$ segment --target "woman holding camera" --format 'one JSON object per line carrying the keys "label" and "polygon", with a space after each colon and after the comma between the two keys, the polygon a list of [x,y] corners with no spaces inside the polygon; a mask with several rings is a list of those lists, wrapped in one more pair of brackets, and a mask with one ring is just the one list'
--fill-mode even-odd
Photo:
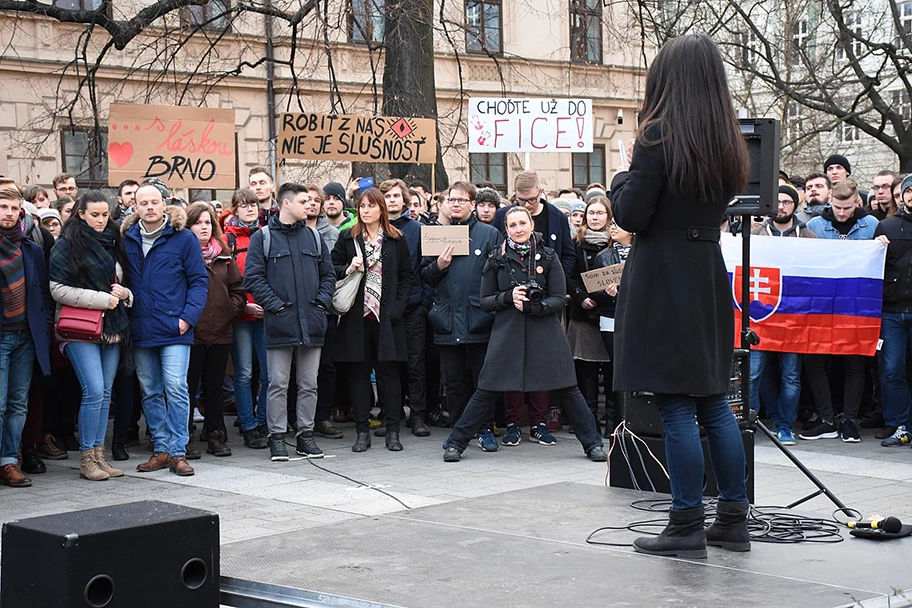
{"label": "woman holding camera", "polygon": [[[731,98],[722,57],[712,39],[702,34],[682,36],[664,44],[648,70],[641,122],[632,152],[629,170],[616,174],[611,186],[614,218],[622,228],[637,235],[628,257],[618,293],[616,340],[615,390],[654,392],[665,430],[665,445],[672,498],[668,526],[656,537],[636,538],[634,549],[652,555],[705,558],[707,542],[734,551],[750,550],[744,452],[738,426],[727,401],[735,335],[731,285],[720,248],[720,227],[728,202],[743,189],[747,179],[749,158]],[[705,467],[699,427],[704,428],[719,491],[716,522],[704,531],[703,483]]]}
{"label": "woman holding camera", "polygon": [[[479,376],[477,389],[444,445],[444,462],[456,462],[475,433],[486,423],[498,394],[552,392],[561,402],[588,457],[595,462],[607,460],[594,418],[577,386],[571,352],[558,315],[566,303],[566,283],[562,267],[553,249],[545,246],[540,235],[533,232],[533,222],[528,210],[521,206],[510,207],[504,218],[507,239],[499,251],[494,252],[484,268],[481,291],[481,308],[496,314],[484,366]],[[523,417],[523,402],[506,400],[506,420],[518,426]],[[543,429],[547,403],[545,398],[543,406],[528,412],[535,439],[537,429]]]}

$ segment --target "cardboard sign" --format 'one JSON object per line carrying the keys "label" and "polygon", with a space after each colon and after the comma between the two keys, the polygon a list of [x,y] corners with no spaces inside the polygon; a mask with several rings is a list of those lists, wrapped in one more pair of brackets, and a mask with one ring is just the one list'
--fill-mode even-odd
{"label": "cardboard sign", "polygon": [[590,99],[477,98],[469,100],[468,122],[469,142],[469,153],[500,152],[562,152],[587,153],[593,151],[593,130],[592,103]]}
{"label": "cardboard sign", "polygon": [[110,104],[108,139],[109,184],[115,186],[125,179],[141,180],[156,176],[171,188],[186,187],[221,189],[235,189],[236,185],[235,109],[218,109],[166,106]]}
{"label": "cardboard sign", "polygon": [[436,162],[436,121],[429,119],[376,116],[333,115],[307,113],[285,113],[280,116],[280,130],[278,140],[278,156],[283,159],[294,158],[317,160],[337,160],[374,162],[432,164]]}
{"label": "cardboard sign", "polygon": [[468,255],[470,242],[469,233],[469,227],[464,225],[457,226],[421,226],[421,256],[440,256],[447,246],[454,246],[453,256]]}
{"label": "cardboard sign", "polygon": [[604,290],[611,284],[620,284],[624,268],[625,263],[621,263],[581,273],[581,276],[588,293],[593,293]]}

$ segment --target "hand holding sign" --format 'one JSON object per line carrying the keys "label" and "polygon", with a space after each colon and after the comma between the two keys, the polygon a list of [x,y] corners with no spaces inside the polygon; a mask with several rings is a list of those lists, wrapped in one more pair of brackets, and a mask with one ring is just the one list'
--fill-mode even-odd
{"label": "hand holding sign", "polygon": [[617,294],[617,288],[621,281],[624,267],[624,263],[619,263],[611,266],[605,267],[582,273],[581,276],[588,293],[595,293],[604,290],[613,296]]}

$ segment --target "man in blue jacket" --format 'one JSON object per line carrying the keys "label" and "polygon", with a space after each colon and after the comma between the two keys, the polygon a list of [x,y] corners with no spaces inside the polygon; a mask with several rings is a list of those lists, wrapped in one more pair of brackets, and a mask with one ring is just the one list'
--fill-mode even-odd
{"label": "man in blue jacket", "polygon": [[178,206],[166,206],[162,191],[154,184],[142,184],[135,194],[135,212],[123,222],[124,244],[128,261],[127,282],[135,297],[131,315],[131,329],[136,369],[141,388],[143,409],[151,432],[154,452],[148,461],[136,467],[139,472],[148,472],[168,468],[179,476],[193,476],[194,470],[186,461],[186,450],[189,437],[190,408],[187,375],[191,345],[194,341],[193,327],[198,321],[207,300],[208,276],[197,237],[186,226],[186,213]]}
{"label": "man in blue jacket", "polygon": [[[516,204],[521,204],[528,209],[533,219],[535,231],[541,234],[546,245],[556,251],[566,276],[571,276],[576,263],[576,253],[571,234],[568,218],[559,209],[542,198],[543,191],[538,175],[533,171],[526,171],[518,174],[514,180]],[[500,208],[495,215],[492,225],[504,233],[504,217],[509,206]]]}
{"label": "man in blue jacket", "polygon": [[[451,423],[455,425],[464,410],[471,393],[467,388],[475,385],[483,364],[495,314],[481,310],[481,294],[482,272],[489,255],[502,245],[503,237],[498,230],[479,221],[474,214],[476,191],[474,185],[464,182],[454,182],[448,193],[452,225],[465,225],[469,227],[470,249],[468,256],[452,256],[452,247],[448,247],[439,257],[424,257],[422,279],[433,291],[433,305],[428,315],[434,330],[434,344],[438,346]],[[486,451],[496,451],[497,443],[490,428],[479,432],[479,446]]]}
{"label": "man in blue jacket", "polygon": [[269,382],[267,401],[268,444],[272,461],[287,461],[289,457],[284,443],[287,424],[287,396],[292,363],[296,366],[297,397],[296,410],[297,418],[296,453],[310,458],[321,458],[324,454],[314,441],[314,421],[318,397],[317,384],[318,371],[327,322],[326,311],[330,308],[335,288],[335,275],[328,248],[316,229],[306,225],[307,214],[315,195],[304,184],[286,183],[280,187],[278,213],[271,217],[268,226],[251,235],[245,268],[244,287],[265,310],[265,341]]}
{"label": "man in blue jacket", "polygon": [[23,201],[17,186],[10,184],[0,187],[0,442],[0,482],[12,487],[28,487],[33,482],[23,474],[18,465],[18,450],[27,414],[29,389],[36,357],[45,375],[50,374],[50,350],[49,328],[54,308],[51,301],[46,263],[42,248],[26,238],[22,210]]}

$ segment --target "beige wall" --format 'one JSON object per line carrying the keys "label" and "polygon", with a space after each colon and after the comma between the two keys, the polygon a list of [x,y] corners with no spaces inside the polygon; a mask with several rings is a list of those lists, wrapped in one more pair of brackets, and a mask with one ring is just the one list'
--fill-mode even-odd
{"label": "beige wall", "polygon": [[[636,66],[640,51],[637,40],[625,39],[624,14],[605,15],[604,65],[590,66],[569,63],[569,20],[566,0],[504,0],[503,57],[498,60],[464,54],[464,32],[450,25],[456,44],[455,52],[440,31],[435,34],[437,95],[445,163],[451,180],[468,178],[467,133],[458,116],[470,96],[563,96],[592,98],[596,125],[594,143],[607,145],[607,179],[618,162],[616,140],[632,137],[636,108],[642,88],[642,73]],[[236,109],[241,185],[249,167],[269,162],[265,66],[244,69],[241,73],[215,82],[210,78],[238,65],[239,58],[253,63],[265,54],[264,17],[246,13],[214,49],[197,36],[176,55],[170,50],[179,40],[178,15],[168,15],[162,27],[151,28],[122,51],[110,53],[97,75],[99,122],[105,126],[110,102],[205,106]],[[22,182],[49,185],[53,176],[62,170],[60,132],[69,122],[69,103],[75,124],[91,127],[93,118],[85,87],[77,94],[77,78],[72,69],[60,77],[83,28],[40,17],[22,16],[15,20],[7,13],[0,16],[0,144],[0,157],[8,157],[4,172]],[[312,111],[329,112],[329,81],[319,24],[312,18],[304,22],[296,50],[300,94],[292,95],[292,74],[287,66],[276,66],[275,84],[277,112],[300,107]],[[382,53],[372,53],[378,69],[372,72],[367,48],[347,43],[347,23],[343,4],[338,2],[330,7],[332,54],[347,113],[373,112],[372,78],[382,79]],[[570,154],[531,154],[528,167],[540,171],[547,189],[571,184],[572,160]],[[345,182],[352,173],[348,162],[305,162],[285,167],[284,178]],[[288,30],[277,24],[273,40],[279,59],[290,55]],[[526,155],[509,154],[510,176],[525,167]],[[106,42],[105,33],[98,31],[89,42],[89,58]],[[129,14],[141,4],[116,2],[115,13]],[[461,20],[462,3],[449,3],[450,19]],[[624,114],[624,125],[616,125],[619,108]]]}

